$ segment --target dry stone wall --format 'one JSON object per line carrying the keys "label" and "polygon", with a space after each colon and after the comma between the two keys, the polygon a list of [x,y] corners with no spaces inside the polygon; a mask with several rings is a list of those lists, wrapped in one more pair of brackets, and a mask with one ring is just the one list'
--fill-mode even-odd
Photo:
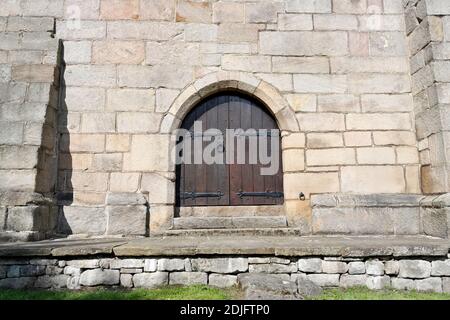
{"label": "dry stone wall", "polygon": [[450,293],[450,259],[433,257],[416,259],[406,259],[378,258],[368,259],[333,257],[304,257],[300,258],[262,257],[183,258],[139,258],[119,259],[115,258],[63,259],[0,259],[0,288],[59,288],[78,289],[95,286],[133,288],[156,288],[168,285],[207,285],[224,288],[238,285],[238,274],[257,273],[274,275],[284,280],[295,282],[299,286],[298,290],[302,293],[302,279],[307,279],[324,288],[337,287],[348,288],[358,286],[364,286],[374,290],[393,288],[399,290],[411,290]]}

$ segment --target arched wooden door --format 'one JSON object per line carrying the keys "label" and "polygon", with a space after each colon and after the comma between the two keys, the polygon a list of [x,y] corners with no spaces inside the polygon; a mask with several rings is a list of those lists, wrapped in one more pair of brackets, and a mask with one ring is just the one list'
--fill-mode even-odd
{"label": "arched wooden door", "polygon": [[[225,160],[234,154],[234,161],[224,161],[224,163],[203,164],[178,164],[176,168],[177,181],[176,186],[176,202],[178,206],[234,206],[257,205],[277,205],[283,203],[283,189],[280,133],[275,120],[262,104],[240,93],[228,92],[209,97],[196,106],[184,119],[181,128],[187,130],[194,136],[194,122],[199,129],[199,121],[203,132],[209,129],[214,129],[224,137],[224,143],[215,148],[214,152],[222,153]],[[266,164],[262,165],[259,156],[256,164],[250,162],[250,154],[255,153],[254,149],[250,150],[250,139],[257,138],[261,135],[266,135],[268,154],[271,154],[272,139],[276,139],[279,147],[278,158],[278,169],[273,175],[263,175],[260,168],[269,166]],[[231,139],[227,139],[227,129],[242,129],[239,139],[245,139],[245,162],[237,163],[237,142],[233,141],[234,149],[228,147]],[[211,142],[202,142],[203,149]],[[255,129],[256,135],[247,129]],[[191,146],[192,154],[195,147],[192,142]],[[218,137],[210,137],[211,140]]]}

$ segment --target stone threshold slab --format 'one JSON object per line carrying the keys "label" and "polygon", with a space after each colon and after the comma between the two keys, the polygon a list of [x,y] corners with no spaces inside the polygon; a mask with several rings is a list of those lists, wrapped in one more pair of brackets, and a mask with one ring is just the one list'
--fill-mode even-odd
{"label": "stone threshold slab", "polygon": [[66,239],[50,240],[31,243],[12,243],[0,244],[0,259],[7,257],[69,257],[107,256],[118,257],[179,256],[218,256],[222,255],[231,256],[243,256],[261,255],[287,257],[306,257],[310,256],[327,257],[403,257],[438,256],[447,257],[450,245],[450,240],[427,237],[409,236],[395,236],[389,237],[383,236],[327,236],[281,237],[235,237],[219,237],[173,237],[129,239]]}

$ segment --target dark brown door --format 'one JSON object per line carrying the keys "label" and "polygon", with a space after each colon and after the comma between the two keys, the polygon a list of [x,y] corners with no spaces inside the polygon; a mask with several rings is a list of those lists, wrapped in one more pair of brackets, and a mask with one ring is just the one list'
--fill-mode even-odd
{"label": "dark brown door", "polygon": [[[274,175],[263,175],[260,169],[269,165],[262,164],[260,157],[255,155],[254,149],[250,149],[252,138],[260,148],[261,140],[256,140],[262,135],[266,135],[266,144],[269,156],[271,152],[271,140],[276,139],[280,144],[280,137],[277,125],[274,119],[261,104],[243,95],[235,93],[227,93],[212,96],[203,101],[188,114],[182,124],[182,128],[190,132],[191,138],[196,134],[193,124],[197,122],[197,130],[200,122],[203,135],[207,132],[208,138],[201,145],[203,151],[213,139],[223,139],[223,143],[217,143],[212,152],[213,155],[223,159],[223,163],[206,164],[202,158],[201,164],[194,163],[194,144],[191,140],[191,163],[185,163],[177,165],[176,201],[178,206],[230,206],[253,205],[274,205],[283,203],[283,189],[281,157],[281,150],[278,154],[278,169]],[[243,129],[232,141],[234,147],[230,148],[226,133],[226,129]],[[245,154],[241,154],[241,162],[238,161],[238,139],[245,147]],[[235,161],[227,161],[227,156],[231,159],[233,154]],[[212,131],[208,133],[207,129],[217,129]],[[273,134],[272,129],[276,130],[277,134]]]}

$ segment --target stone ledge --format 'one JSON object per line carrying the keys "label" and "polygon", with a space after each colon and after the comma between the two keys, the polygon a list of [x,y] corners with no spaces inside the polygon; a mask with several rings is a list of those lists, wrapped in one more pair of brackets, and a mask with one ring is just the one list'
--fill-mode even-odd
{"label": "stone ledge", "polygon": [[350,208],[359,207],[419,207],[422,200],[426,198],[425,196],[413,194],[371,194],[367,195],[359,194],[320,194],[320,195],[311,195],[311,204],[313,208],[324,207],[352,207]]}
{"label": "stone ledge", "polygon": [[122,257],[197,256],[246,255],[266,255],[284,257],[313,257],[342,257],[346,258],[359,257],[417,257],[421,256],[446,257],[449,251],[450,244],[449,240],[422,236],[359,236],[333,237],[327,236],[289,237],[256,237],[235,236],[231,237],[178,237],[156,238],[126,239],[86,239],[80,240],[66,239],[43,241],[32,243],[0,244],[0,257],[28,257],[32,256],[59,257],[69,256],[78,257],[90,257],[98,255]]}

